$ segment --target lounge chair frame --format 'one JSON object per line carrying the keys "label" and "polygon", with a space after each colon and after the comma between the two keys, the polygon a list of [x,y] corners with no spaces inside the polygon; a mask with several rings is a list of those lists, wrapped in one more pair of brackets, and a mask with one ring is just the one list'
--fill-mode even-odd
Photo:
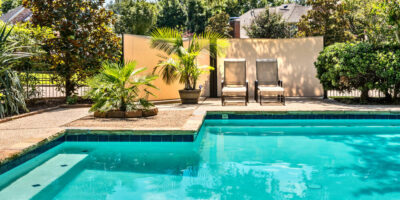
{"label": "lounge chair frame", "polygon": [[[247,64],[245,59],[225,59],[224,64],[224,77],[222,81],[221,82],[221,100],[222,106],[225,106],[226,100],[228,98],[234,98],[232,99],[240,98],[244,98],[245,104],[246,107],[249,101],[248,87],[247,72]],[[246,88],[246,93],[244,96],[230,95],[224,95],[223,91],[222,93],[223,88],[227,86],[225,81],[226,75],[226,69],[225,71],[226,63],[228,63],[229,62],[244,62],[244,70],[245,84],[243,85],[242,86]]]}
{"label": "lounge chair frame", "polygon": [[[257,77],[259,74],[257,73],[261,73],[258,70],[258,64],[262,62],[276,63],[276,76],[277,83],[276,81],[276,86],[283,88],[283,81],[279,79],[278,64],[277,60],[275,59],[257,59],[256,62],[256,69]],[[254,94],[256,102],[259,102],[261,106],[262,104],[263,106],[263,97],[266,97],[266,95],[263,95],[259,89],[259,84],[258,76],[255,81],[255,94]],[[283,104],[284,105],[286,104],[286,100],[285,93],[283,90],[282,94],[278,94],[277,97],[277,101]]]}

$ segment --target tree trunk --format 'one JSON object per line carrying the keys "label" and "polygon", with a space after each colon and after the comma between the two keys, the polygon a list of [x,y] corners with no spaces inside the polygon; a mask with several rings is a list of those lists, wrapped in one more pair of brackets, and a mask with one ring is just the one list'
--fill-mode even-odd
{"label": "tree trunk", "polygon": [[369,94],[369,89],[363,89],[361,90],[361,94],[360,101],[362,102],[366,102],[368,100],[369,96],[368,92]]}
{"label": "tree trunk", "polygon": [[400,86],[399,85],[395,85],[394,89],[393,93],[394,91],[393,96],[393,102],[397,102],[398,101],[397,97],[398,98]]}
{"label": "tree trunk", "polygon": [[323,92],[323,99],[328,99],[328,91],[324,89]]}
{"label": "tree trunk", "polygon": [[72,96],[72,95],[74,91],[74,86],[71,80],[72,76],[68,73],[65,77],[66,81],[65,79],[65,90],[66,98]]}
{"label": "tree trunk", "polygon": [[392,98],[392,96],[389,91],[385,91],[384,96],[385,94],[385,100],[390,101]]}

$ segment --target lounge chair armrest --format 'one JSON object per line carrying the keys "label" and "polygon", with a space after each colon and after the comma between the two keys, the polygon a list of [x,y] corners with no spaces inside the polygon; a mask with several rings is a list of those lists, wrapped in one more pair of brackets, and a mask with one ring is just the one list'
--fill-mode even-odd
{"label": "lounge chair armrest", "polygon": [[278,86],[283,87],[283,81],[281,80],[278,81]]}

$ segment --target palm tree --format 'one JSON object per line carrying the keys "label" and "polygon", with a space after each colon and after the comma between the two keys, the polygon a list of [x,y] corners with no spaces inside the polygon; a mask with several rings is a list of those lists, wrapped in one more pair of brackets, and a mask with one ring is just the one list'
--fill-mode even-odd
{"label": "palm tree", "polygon": [[[93,99],[94,103],[90,111],[95,111],[106,112],[110,110],[130,111],[137,109],[137,106],[140,105],[145,108],[152,106],[147,100],[148,95],[154,95],[146,88],[148,87],[157,89],[151,82],[158,77],[153,75],[142,76],[138,75],[147,69],[145,68],[136,68],[136,62],[131,62],[126,64],[108,63],[104,63],[102,69],[99,74],[89,80],[88,83],[91,89],[88,94],[89,97]],[[140,97],[141,86],[145,86],[144,90],[145,94],[145,97]]]}
{"label": "palm tree", "polygon": [[197,81],[200,75],[214,69],[212,66],[200,66],[197,62],[197,57],[205,50],[209,52],[211,57],[215,57],[219,54],[223,53],[223,51],[229,44],[226,40],[222,40],[223,36],[218,33],[208,32],[199,35],[195,34],[189,39],[189,43],[187,48],[184,47],[184,41],[183,32],[169,28],[160,28],[153,31],[151,35],[151,46],[156,49],[161,50],[171,56],[167,61],[162,62],[156,67],[154,71],[159,70],[164,81],[168,84],[170,84],[176,80],[185,85],[183,90],[196,90],[197,85]]}

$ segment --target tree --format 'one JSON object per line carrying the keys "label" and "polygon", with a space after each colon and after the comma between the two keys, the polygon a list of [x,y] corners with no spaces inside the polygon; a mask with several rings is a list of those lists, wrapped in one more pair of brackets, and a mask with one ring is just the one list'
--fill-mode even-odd
{"label": "tree", "polygon": [[104,0],[93,1],[91,0],[54,0],[50,1],[46,0],[24,0],[24,6],[32,10],[33,14],[32,19],[32,23],[37,26],[49,27],[56,33],[56,37],[44,41],[51,69],[56,71],[61,78],[59,81],[64,87],[67,98],[74,93],[79,83],[99,70],[102,62],[106,60],[115,61],[119,59],[120,49],[120,40],[112,31],[108,25],[114,24],[113,16],[111,11],[107,11],[103,6]]}
{"label": "tree", "polygon": [[22,0],[2,0],[1,3],[1,9],[2,13],[6,13],[10,10],[15,8],[21,5],[22,4]]}
{"label": "tree", "polygon": [[265,12],[255,17],[250,26],[246,27],[245,28],[249,37],[252,38],[286,38],[290,37],[290,32],[289,25],[283,20],[281,15],[273,13],[270,13],[268,7]]}
{"label": "tree", "polygon": [[384,0],[382,6],[384,7],[387,14],[387,18],[388,22],[392,25],[394,29],[394,33],[396,37],[397,42],[400,43],[400,0]]}
{"label": "tree", "polygon": [[222,11],[222,12],[216,14],[208,20],[208,22],[206,28],[206,32],[213,32],[213,31],[220,34],[222,36],[226,38],[230,38],[231,36],[230,32],[232,31],[232,28],[229,23],[229,15],[226,13]]}
{"label": "tree", "polygon": [[388,16],[388,12],[385,7],[380,0],[343,0],[342,4],[344,8],[344,19],[348,22],[349,26],[349,31],[354,35],[357,40],[363,41],[367,41],[372,43],[377,44],[384,42],[393,42],[396,40],[394,30],[389,23]]}
{"label": "tree", "polygon": [[324,45],[325,47],[335,43],[336,42],[343,42],[355,39],[351,32],[349,30],[349,26],[348,21],[344,19],[345,10],[343,6],[339,0],[308,0],[307,3],[308,5],[312,6],[312,10],[308,11],[307,15],[303,16],[301,20],[298,24],[298,30],[297,37],[320,36],[324,36]]}
{"label": "tree", "polygon": [[[349,26],[348,21],[345,20],[345,10],[343,5],[337,0],[307,0],[308,5],[312,6],[312,10],[308,11],[307,15],[303,16],[301,20],[297,25],[298,29],[297,37],[319,36],[323,36],[324,44],[325,48],[326,47],[333,44],[337,42],[343,42],[355,39],[351,32],[349,30]],[[324,98],[327,98],[327,91],[324,87]]]}
{"label": "tree", "polygon": [[157,20],[157,9],[156,4],[147,2],[143,0],[125,0],[111,5],[111,9],[118,15],[117,20],[115,26],[115,31],[120,34],[127,33],[133,34],[144,35],[148,33],[152,29],[155,24]]}
{"label": "tree", "polygon": [[186,25],[187,17],[187,13],[185,5],[183,1],[177,0],[160,0],[158,4],[160,12],[159,13],[157,21],[157,27],[162,27],[177,28],[181,29],[185,27]]}
{"label": "tree", "polygon": [[283,0],[208,0],[208,4],[210,4],[213,9],[216,9],[216,11],[223,11],[229,14],[229,16],[235,17],[239,17],[240,16],[251,9],[258,8],[263,8],[269,5],[273,6],[278,5],[279,5],[285,1]]}
{"label": "tree", "polygon": [[209,13],[208,12],[207,8],[203,0],[188,0],[188,4],[187,8],[188,12],[188,16],[187,27],[189,32],[194,33],[200,33],[204,32],[208,18]]}

